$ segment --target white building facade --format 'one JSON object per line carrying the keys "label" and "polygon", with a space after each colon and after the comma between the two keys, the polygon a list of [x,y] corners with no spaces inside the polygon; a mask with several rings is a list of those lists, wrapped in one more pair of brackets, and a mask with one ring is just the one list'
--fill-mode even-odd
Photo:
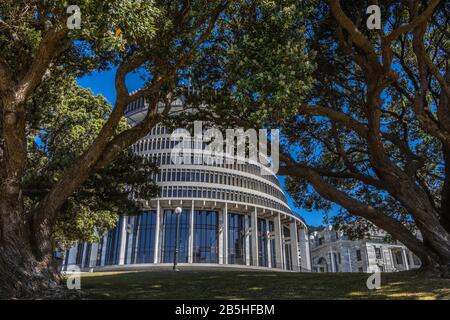
{"label": "white building facade", "polygon": [[[68,270],[74,266],[79,266],[83,270],[98,270],[172,265],[174,261],[176,222],[175,208],[182,208],[179,219],[178,264],[192,267],[199,266],[208,266],[254,268],[272,270],[310,271],[309,242],[307,226],[302,219],[292,213],[276,175],[262,175],[261,165],[253,162],[211,163],[202,159],[202,152],[205,147],[204,143],[193,140],[189,144],[193,151],[189,164],[174,164],[170,157],[176,142],[170,139],[171,133],[166,128],[158,124],[148,134],[133,145],[133,151],[152,160],[159,166],[159,173],[152,177],[160,187],[159,197],[145,201],[147,209],[135,216],[121,216],[116,228],[104,235],[100,243],[90,244],[81,242],[66,252],[63,270]],[[136,124],[143,119],[147,111],[147,104],[143,98],[129,105],[126,110],[126,115],[131,124]],[[182,108],[182,101],[177,99],[171,110],[176,110]]]}
{"label": "white building facade", "polygon": [[310,237],[311,261],[313,272],[390,272],[403,271],[420,268],[420,259],[402,244],[397,242],[389,243],[384,240],[384,235],[372,235],[366,239],[356,240],[351,240],[345,235],[336,231],[330,227],[318,232],[314,232]]}

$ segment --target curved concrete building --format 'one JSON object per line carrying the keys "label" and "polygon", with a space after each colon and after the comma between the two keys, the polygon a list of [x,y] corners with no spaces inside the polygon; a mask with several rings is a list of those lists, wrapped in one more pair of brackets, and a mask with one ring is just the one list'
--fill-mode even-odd
{"label": "curved concrete building", "polygon": [[[156,176],[152,177],[161,188],[159,198],[144,200],[146,210],[136,216],[120,217],[117,227],[104,235],[102,241],[97,244],[80,243],[67,252],[64,264],[67,270],[76,265],[84,269],[104,270],[108,269],[146,267],[171,267],[174,261],[176,230],[176,217],[175,208],[182,208],[179,218],[178,266],[183,267],[202,267],[253,268],[271,270],[310,271],[310,263],[307,227],[303,220],[292,213],[275,174],[261,174],[264,169],[259,163],[247,161],[229,163],[225,161],[219,164],[203,161],[202,154],[206,144],[195,140],[183,141],[192,150],[190,159],[184,163],[174,164],[171,160],[171,153],[177,142],[171,139],[171,132],[161,125],[156,125],[149,134],[133,145],[133,151],[152,160],[159,165],[160,171]],[[126,115],[132,125],[140,122],[146,114],[148,104],[142,99],[129,105],[126,110]],[[182,100],[178,99],[172,106],[172,112],[182,109]]]}

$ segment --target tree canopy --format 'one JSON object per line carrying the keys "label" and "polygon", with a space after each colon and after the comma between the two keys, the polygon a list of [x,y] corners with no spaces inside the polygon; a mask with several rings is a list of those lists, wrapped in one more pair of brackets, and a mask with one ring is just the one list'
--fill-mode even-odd
{"label": "tree canopy", "polygon": [[[369,1],[349,2],[331,0],[296,3],[269,1],[260,6],[247,6],[249,12],[227,22],[227,28],[251,36],[249,41],[232,41],[239,36],[227,37],[227,45],[210,54],[206,62],[196,65],[198,86],[220,87],[224,82],[226,88],[216,96],[216,100],[207,98],[191,99],[192,105],[200,105],[197,100],[207,99],[212,112],[202,114],[212,121],[249,127],[261,126],[281,128],[284,141],[280,175],[287,175],[287,188],[299,206],[312,210],[329,210],[334,203],[342,209],[334,223],[367,221],[387,231],[393,238],[402,242],[421,258],[424,267],[432,265],[447,275],[450,251],[448,192],[449,179],[448,146],[449,105],[448,4],[440,1],[380,2],[382,30],[369,30],[366,25]],[[265,7],[275,11],[265,17]],[[293,11],[292,20],[282,15]],[[295,52],[295,60],[290,59],[289,52]],[[286,44],[287,50],[276,50]],[[262,33],[261,26],[269,26]]]}
{"label": "tree canopy", "polygon": [[[19,296],[50,288],[58,284],[53,266],[54,235],[58,226],[64,229],[65,225],[59,222],[76,219],[75,211],[85,209],[100,215],[111,211],[111,192],[117,192],[117,201],[112,204],[115,208],[126,199],[125,184],[145,195],[154,189],[141,180],[148,164],[137,164],[138,159],[123,151],[144,135],[170,111],[171,97],[186,69],[212,37],[216,21],[228,5],[228,1],[150,1],[144,0],[78,1],[81,17],[80,28],[71,28],[67,20],[73,18],[67,13],[68,1],[7,1],[0,2],[0,98],[2,137],[0,165],[1,186],[0,209],[0,266],[2,294]],[[116,98],[113,106],[106,106],[105,102],[74,86],[73,78],[92,71],[110,69],[115,71],[114,87]],[[138,126],[126,127],[124,123],[124,111],[128,103],[145,96],[150,101],[146,118]],[[45,90],[45,85],[49,85],[49,91],[60,88],[66,96],[58,106],[62,122],[57,119],[57,112],[46,114],[46,96],[39,97],[39,90]],[[145,87],[130,93],[125,83],[128,74],[139,71],[145,73]],[[35,134],[44,145],[35,149],[32,159],[28,157],[30,138]],[[39,197],[28,198],[25,188],[35,186],[45,192]],[[116,183],[107,179],[112,172],[124,181],[109,190],[103,189]],[[167,102],[164,113],[157,113],[160,100]],[[26,169],[30,159],[36,170],[46,171],[31,173]],[[67,131],[64,135],[50,129],[48,121],[56,121],[51,128]],[[85,140],[78,141],[77,148],[67,149],[76,138]],[[57,83],[58,79],[67,82],[65,88]],[[125,164],[129,166],[129,171],[120,171]],[[93,188],[97,189],[94,195],[86,193]],[[31,127],[38,122],[44,128]],[[78,207],[81,200],[85,207]],[[37,176],[44,178],[37,182]],[[58,78],[61,74],[69,77]]]}

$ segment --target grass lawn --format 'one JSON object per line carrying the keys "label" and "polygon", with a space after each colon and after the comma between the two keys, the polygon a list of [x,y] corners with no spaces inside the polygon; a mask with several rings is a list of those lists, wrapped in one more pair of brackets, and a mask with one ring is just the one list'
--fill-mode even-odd
{"label": "grass lawn", "polygon": [[159,271],[143,272],[108,272],[83,274],[81,282],[82,293],[89,299],[450,299],[450,279],[427,278],[414,272],[385,273],[381,275],[381,290],[368,290],[366,286],[366,280],[370,274],[354,273],[296,273],[221,271],[193,271],[171,272]]}

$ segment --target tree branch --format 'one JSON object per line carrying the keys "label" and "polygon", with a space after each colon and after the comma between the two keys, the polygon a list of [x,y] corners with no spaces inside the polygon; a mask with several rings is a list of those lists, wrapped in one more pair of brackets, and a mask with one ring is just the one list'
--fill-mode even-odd
{"label": "tree branch", "polygon": [[389,43],[395,40],[401,35],[410,31],[416,27],[420,24],[428,20],[433,13],[434,10],[440,2],[440,0],[431,0],[431,1],[427,8],[423,11],[421,15],[414,17],[414,18],[410,23],[402,25],[396,29],[391,32],[390,34],[385,37],[385,42]]}
{"label": "tree branch", "polygon": [[310,183],[318,194],[319,194],[324,198],[339,205],[348,211],[350,214],[359,216],[373,223],[373,224],[389,233],[393,238],[408,246],[414,253],[420,257],[426,257],[431,254],[424,246],[422,242],[417,239],[405,226],[398,221],[386,215],[378,209],[370,205],[368,205],[351,197],[344,192],[325,182],[318,173],[312,170],[304,168],[297,168],[291,175],[304,179]]}
{"label": "tree branch", "polygon": [[40,43],[35,57],[31,65],[22,80],[18,83],[17,92],[21,97],[24,102],[32,91],[37,87],[48,68],[51,62],[59,51],[59,42],[67,36],[68,32],[67,26],[64,23],[49,30],[44,36]]}
{"label": "tree branch", "polygon": [[[157,105],[160,97],[160,89],[165,83],[177,75],[178,71],[191,56],[195,54],[195,50],[211,33],[217,19],[221,13],[228,5],[228,1],[222,1],[219,5],[214,8],[211,14],[208,26],[204,32],[199,37],[192,48],[186,53],[180,59],[168,72],[161,76],[156,75],[156,81],[151,84],[149,88],[143,89],[130,96],[125,85],[125,77],[127,73],[139,67],[147,58],[138,54],[132,57],[119,68],[116,77],[115,84],[118,90],[118,95],[115,107],[110,117],[101,130],[99,135],[86,152],[75,161],[64,173],[62,177],[53,187],[51,191],[41,203],[41,207],[37,214],[34,218],[33,225],[38,228],[43,221],[55,219],[58,210],[68,196],[76,190],[93,172],[100,167],[99,162],[104,160],[105,165],[111,161],[115,153],[121,150],[128,144],[132,143],[145,134],[159,121]],[[152,108],[148,110],[146,117],[140,124],[133,128],[125,131],[113,138],[112,138],[118,123],[123,114],[123,111],[128,102],[141,97],[147,97],[150,92]]]}
{"label": "tree branch", "polygon": [[368,57],[371,61],[373,66],[380,66],[379,62],[376,56],[374,48],[371,42],[361,33],[357,27],[348,17],[344,12],[340,4],[340,0],[329,0],[330,7],[333,14],[335,18],[339,25],[343,27],[348,33],[352,42],[364,52]]}
{"label": "tree branch", "polygon": [[364,124],[359,122],[345,113],[331,109],[326,107],[306,105],[300,105],[297,109],[300,114],[307,116],[325,116],[334,121],[339,123],[352,130],[360,136],[365,139],[367,139],[367,128]]}
{"label": "tree branch", "polygon": [[280,154],[280,159],[287,164],[279,168],[278,174],[283,176],[286,175],[290,176],[290,175],[294,176],[298,170],[311,170],[322,176],[334,178],[347,179],[354,179],[373,186],[381,190],[387,190],[383,183],[379,180],[363,174],[359,172],[333,172],[328,169],[308,166],[298,163],[292,159],[292,156],[285,152],[281,151]]}

